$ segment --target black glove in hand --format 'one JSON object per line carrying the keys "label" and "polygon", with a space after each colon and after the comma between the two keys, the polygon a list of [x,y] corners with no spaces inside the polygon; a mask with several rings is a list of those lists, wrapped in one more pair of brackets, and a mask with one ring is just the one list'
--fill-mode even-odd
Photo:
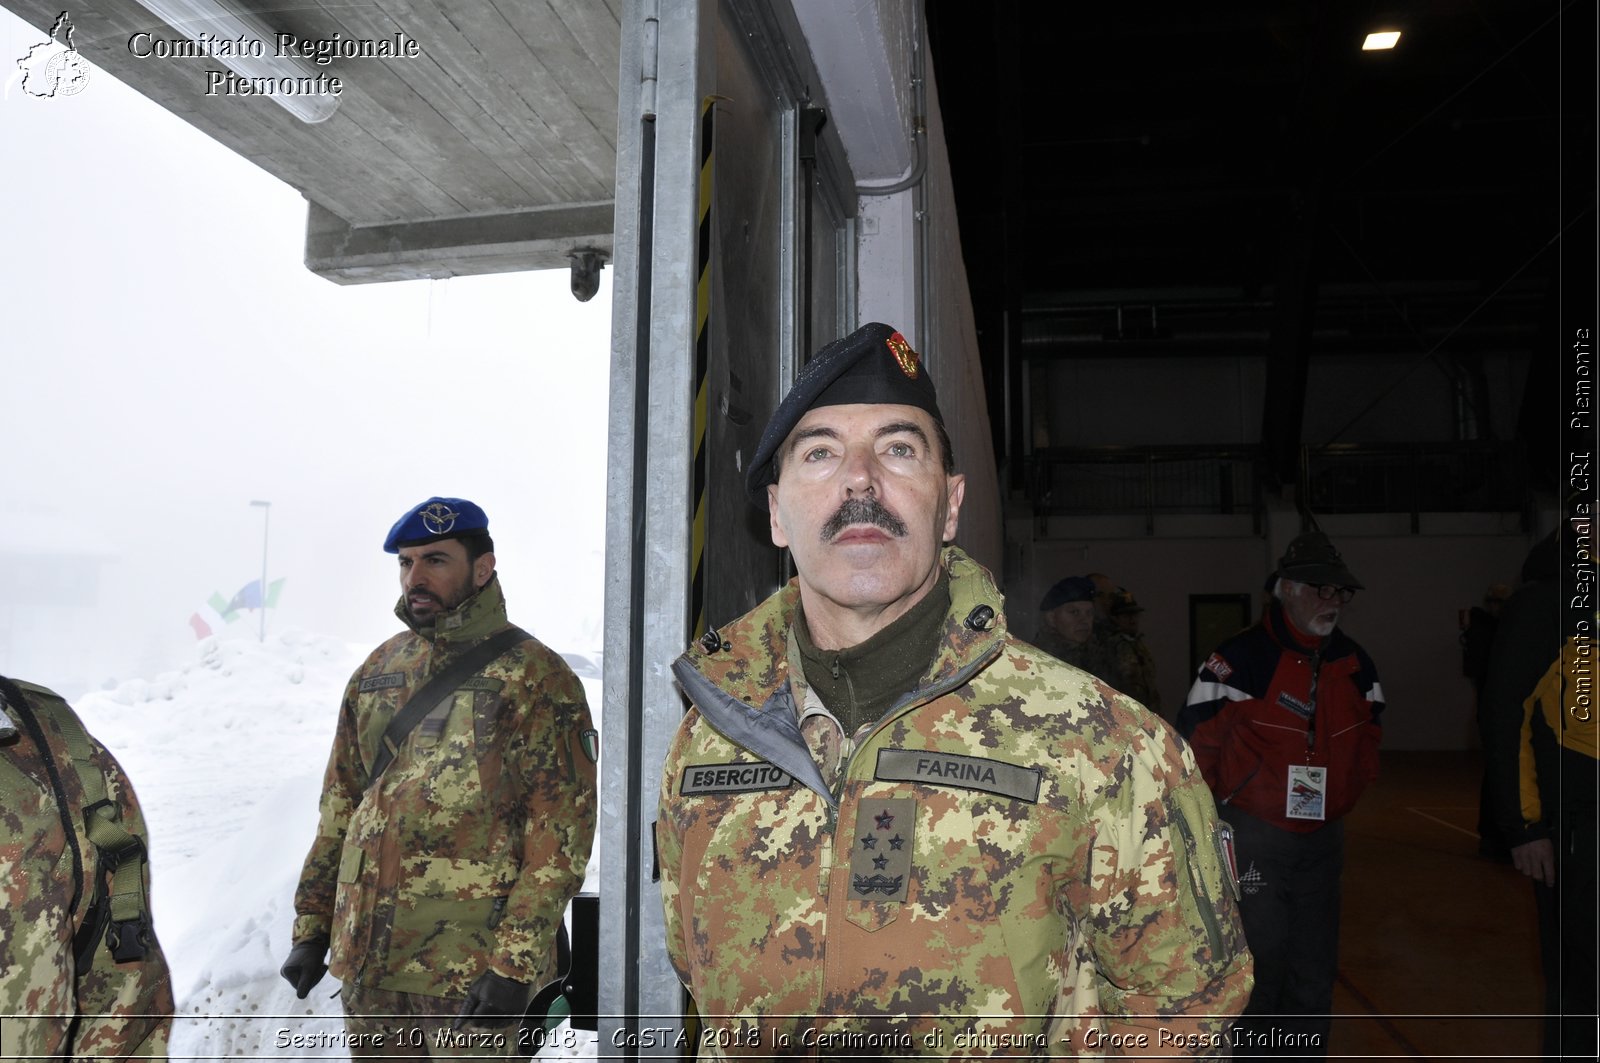
{"label": "black glove in hand", "polygon": [[503,977],[491,971],[485,971],[471,985],[459,1015],[452,1024],[452,1029],[459,1029],[468,1022],[478,1026],[492,1028],[508,1025],[521,1020],[530,999],[532,985]]}
{"label": "black glove in hand", "polygon": [[279,974],[294,988],[299,999],[305,999],[310,991],[321,981],[328,969],[324,959],[329,947],[329,937],[319,936],[294,945]]}

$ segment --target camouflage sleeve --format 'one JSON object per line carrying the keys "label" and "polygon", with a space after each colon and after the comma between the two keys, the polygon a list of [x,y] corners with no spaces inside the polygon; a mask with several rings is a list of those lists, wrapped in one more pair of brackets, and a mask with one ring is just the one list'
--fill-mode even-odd
{"label": "camouflage sleeve", "polygon": [[681,884],[679,876],[682,854],[682,840],[681,825],[672,813],[674,786],[681,770],[681,759],[689,734],[688,725],[679,728],[671,744],[663,769],[655,828],[656,857],[660,874],[660,887],[664,911],[666,944],[670,962],[686,987],[690,984],[688,956],[684,940],[685,927],[680,908]]}
{"label": "camouflage sleeve", "polygon": [[[75,1058],[123,1059],[166,1056],[174,1006],[168,967],[153,930],[145,959],[116,964],[108,947],[97,942],[90,968],[77,981],[77,1008],[80,1016],[72,1053]],[[109,795],[120,807],[122,824],[131,833],[148,841],[148,834],[135,793],[116,761],[96,741],[93,748],[113,792]],[[143,886],[145,911],[150,910],[148,866]]]}
{"label": "camouflage sleeve", "polygon": [[319,807],[319,828],[304,862],[294,899],[296,917],[292,932],[292,943],[298,944],[318,936],[331,937],[332,919],[342,843],[352,812],[359,803],[366,783],[366,770],[361,762],[355,709],[358,680],[353,676],[346,688],[333,744],[325,771]]}
{"label": "camouflage sleeve", "polygon": [[521,751],[520,784],[525,811],[519,874],[506,903],[505,914],[496,931],[496,950],[489,967],[496,973],[520,982],[535,982],[547,971],[555,949],[556,931],[570,900],[581,888],[596,828],[596,749],[591,718],[581,682],[558,658],[530,670],[525,693],[526,741]]}
{"label": "camouflage sleeve", "polygon": [[1217,839],[1217,817],[1212,798],[1188,751],[1162,723],[1146,716],[1144,725],[1130,724],[1131,741],[1116,768],[1083,775],[1083,800],[1090,816],[1092,841],[1084,876],[1069,889],[1069,903],[1085,932],[1097,983],[1098,1016],[1106,1033],[1128,1035],[1114,1042],[1159,1055],[1225,1056],[1228,1026],[1246,1005],[1254,977],[1237,912],[1231,877]]}

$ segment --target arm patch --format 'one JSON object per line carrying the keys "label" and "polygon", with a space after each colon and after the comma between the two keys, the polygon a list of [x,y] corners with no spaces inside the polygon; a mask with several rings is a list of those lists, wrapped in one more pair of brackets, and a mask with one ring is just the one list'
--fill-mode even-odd
{"label": "arm patch", "polygon": [[1203,669],[1208,669],[1219,679],[1226,680],[1232,675],[1233,669],[1219,653],[1213,652],[1203,665]]}

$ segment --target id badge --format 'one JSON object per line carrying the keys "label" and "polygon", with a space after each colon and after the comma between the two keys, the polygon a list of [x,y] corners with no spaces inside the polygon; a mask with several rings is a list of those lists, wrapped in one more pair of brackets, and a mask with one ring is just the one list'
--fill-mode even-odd
{"label": "id badge", "polygon": [[1327,780],[1327,768],[1307,765],[1291,765],[1289,772],[1285,818],[1304,820],[1321,821],[1325,819]]}

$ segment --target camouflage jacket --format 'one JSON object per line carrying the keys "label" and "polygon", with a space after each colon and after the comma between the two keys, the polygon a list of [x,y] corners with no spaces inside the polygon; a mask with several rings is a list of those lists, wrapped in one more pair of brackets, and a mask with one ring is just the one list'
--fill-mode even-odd
{"label": "camouflage jacket", "polygon": [[[117,964],[104,941],[94,941],[90,968],[76,971],[74,937],[91,911],[95,885],[106,872],[84,826],[84,789],[61,722],[73,710],[58,695],[41,687],[18,682],[0,716],[0,878],[5,902],[0,907],[0,1057],[165,1058],[174,1005],[166,960],[153,937],[144,959]],[[90,749],[123,829],[143,839],[148,836],[132,789],[116,760],[91,737]],[[148,912],[148,880],[143,901]]]}
{"label": "camouflage jacket", "polygon": [[461,998],[484,969],[521,982],[538,983],[552,966],[557,925],[582,881],[595,830],[595,742],[584,690],[566,662],[535,639],[521,642],[462,684],[412,730],[375,786],[369,787],[369,770],[390,719],[430,677],[462,651],[509,626],[497,576],[478,594],[429,626],[398,634],[372,653],[347,684],[321,796],[319,827],[296,890],[294,942],[331,934],[331,971],[341,979],[371,988]]}
{"label": "camouflage jacket", "polygon": [[1141,635],[1119,632],[1111,635],[1110,646],[1118,677],[1114,682],[1117,688],[1136,700],[1155,714],[1162,715],[1162,708],[1153,655]]}
{"label": "camouflage jacket", "polygon": [[671,744],[665,765],[657,830],[669,955],[708,1024],[701,1055],[861,1053],[881,1057],[1110,1054],[1135,1048],[1172,1054],[1218,1054],[1253,982],[1229,882],[1215,842],[1216,810],[1188,751],[1164,724],[1103,684],[1008,635],[992,577],[957,548],[945,552],[952,602],[940,648],[923,682],[877,723],[846,737],[805,683],[789,629],[799,595],[794,582],[721,632],[717,649],[693,648],[673,668],[693,704]]}
{"label": "camouflage jacket", "polygon": [[1035,646],[1055,658],[1114,686],[1117,681],[1116,666],[1110,655],[1108,647],[1097,636],[1078,644],[1069,643],[1055,630],[1042,624],[1034,640]]}

